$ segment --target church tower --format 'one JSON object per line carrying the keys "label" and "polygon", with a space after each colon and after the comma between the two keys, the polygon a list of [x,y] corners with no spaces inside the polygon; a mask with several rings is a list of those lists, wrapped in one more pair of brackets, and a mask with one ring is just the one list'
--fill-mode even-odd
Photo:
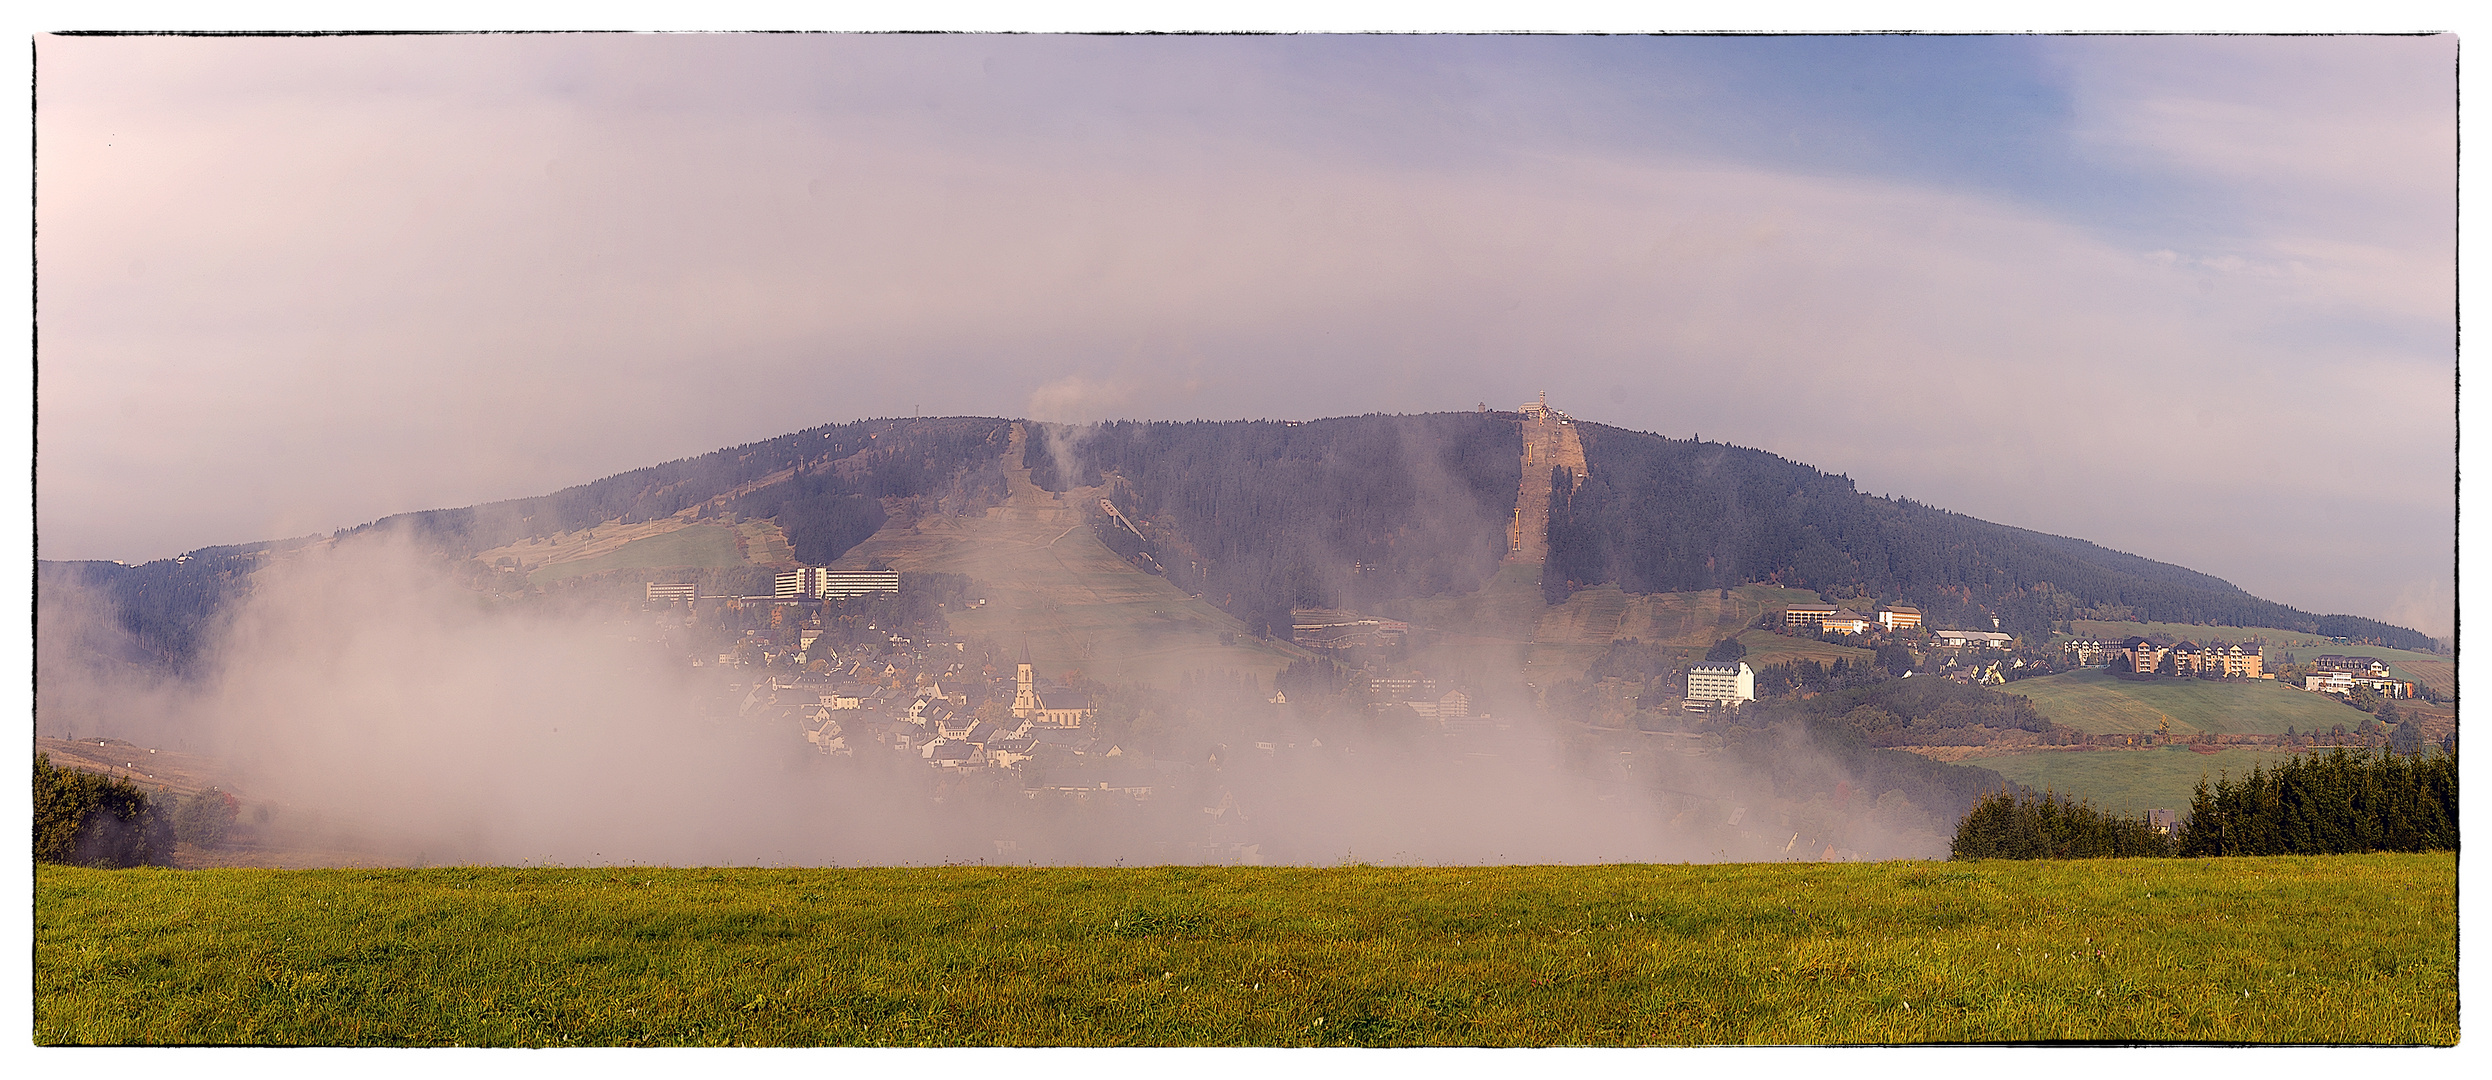
{"label": "church tower", "polygon": [[1011,711],[1015,719],[1028,719],[1038,714],[1044,708],[1035,690],[1034,665],[1025,662],[1018,665],[1016,696]]}

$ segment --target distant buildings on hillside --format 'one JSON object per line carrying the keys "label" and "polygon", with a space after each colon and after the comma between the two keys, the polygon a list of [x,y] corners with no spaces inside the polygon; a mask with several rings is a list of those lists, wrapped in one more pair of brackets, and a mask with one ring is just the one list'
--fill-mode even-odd
{"label": "distant buildings on hillside", "polygon": [[1822,631],[1859,635],[1868,633],[1873,626],[1888,631],[1919,629],[1922,625],[1922,615],[1917,609],[1907,606],[1897,606],[1881,609],[1872,617],[1827,604],[1796,604],[1784,608],[1781,624],[1786,628],[1814,627]]}
{"label": "distant buildings on hillside", "polygon": [[[734,598],[753,601],[800,599],[840,600],[877,593],[896,593],[899,588],[899,574],[895,571],[836,571],[818,567],[800,567],[776,574],[772,595]],[[700,597],[694,583],[651,582],[646,585],[646,600],[653,603],[688,603],[720,597]]]}
{"label": "distant buildings on hillside", "polygon": [[802,567],[776,575],[774,594],[778,597],[804,597],[824,599],[844,599],[876,592],[898,592],[900,575],[895,571],[837,571],[816,567]]}
{"label": "distant buildings on hillside", "polygon": [[2006,633],[1949,629],[1940,629],[1930,632],[1936,644],[1943,648],[1985,647],[1995,649],[2008,649],[2013,642],[2014,636]]}

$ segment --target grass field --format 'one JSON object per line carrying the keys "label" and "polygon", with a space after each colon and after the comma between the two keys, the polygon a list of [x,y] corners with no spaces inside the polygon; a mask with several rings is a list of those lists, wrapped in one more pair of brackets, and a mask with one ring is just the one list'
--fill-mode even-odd
{"label": "grass field", "polygon": [[1802,637],[1788,637],[1758,628],[1742,632],[1738,639],[1748,650],[1744,660],[1753,668],[1797,660],[1808,660],[1831,665],[1836,659],[1847,659],[1857,666],[1874,663],[1876,655],[1873,650],[1858,648]]}
{"label": "grass field", "polygon": [[2200,776],[2212,779],[2221,772],[2240,779],[2256,765],[2273,765],[2293,756],[2282,752],[2232,747],[2211,753],[2198,753],[2181,744],[2142,750],[2041,751],[1964,759],[1961,763],[1992,769],[2012,782],[2092,800],[2097,807],[2128,815],[2156,808],[2186,810]]}
{"label": "grass field", "polygon": [[2289,727],[2304,733],[2343,724],[2350,730],[2362,723],[2364,715],[2333,698],[2303,691],[2276,680],[2234,680],[2160,679],[2149,681],[2124,681],[2099,668],[2082,670],[2016,681],[2005,688],[2008,693],[2029,696],[2037,710],[2053,722],[2091,733],[2154,732],[2159,722],[2168,720],[2174,734],[2187,735],[2201,732],[2281,734]]}
{"label": "grass field", "polygon": [[613,1045],[1621,1045],[2079,1039],[2450,1044],[2458,1037],[2453,855],[2437,854],[2211,860],[1572,867],[732,870],[450,868],[386,871],[98,871],[44,865],[36,870],[35,1043]]}
{"label": "grass field", "polygon": [[732,567],[745,565],[747,561],[737,548],[735,531],[721,525],[690,525],[668,532],[633,540],[606,554],[597,557],[557,563],[531,572],[528,577],[531,584],[546,584],[578,576],[612,569],[670,567]]}

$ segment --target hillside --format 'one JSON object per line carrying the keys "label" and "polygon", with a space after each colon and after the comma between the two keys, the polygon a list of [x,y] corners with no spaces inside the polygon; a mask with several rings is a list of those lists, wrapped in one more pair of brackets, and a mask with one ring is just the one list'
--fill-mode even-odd
{"label": "hillside", "polygon": [[[1004,518],[1034,524],[1028,504],[1040,495],[1063,497],[1050,522],[1106,525],[1096,500],[1109,499],[1125,521],[1084,531],[1126,565],[1237,620],[1240,633],[1285,638],[1293,607],[1393,611],[1423,601],[1452,625],[1465,597],[1502,596],[1517,618],[1539,618],[1514,585],[1591,622],[1652,625],[1657,610],[1696,615],[1680,597],[1750,585],[1854,603],[1913,602],[1937,625],[1978,625],[1994,615],[2011,631],[2041,637],[2063,621],[2101,619],[2271,627],[2428,653],[2435,645],[2420,633],[2360,618],[2303,613],[2182,567],[1854,490],[1850,480],[1756,450],[1576,422],[1587,476],[1550,475],[1547,563],[1535,568],[1506,559],[1517,508],[1542,481],[1524,476],[1519,414],[1487,411],[1309,421],[1117,422],[1078,429],[989,418],[884,419],[821,427],[604,478],[542,497],[391,516],[335,535],[397,530],[452,561],[481,586],[507,574],[536,587],[585,578],[712,581],[720,589],[755,585],[776,567],[835,564],[861,549],[913,566],[961,566],[986,514],[1015,500],[1012,476],[1025,470],[1031,490]],[[144,661],[182,669],[225,598],[269,557],[326,537],[212,548],[146,564],[42,562],[39,584],[102,589]],[[1480,637],[1590,645],[1581,627],[1522,634],[1492,618]],[[1668,636],[1695,636],[1683,619]]]}

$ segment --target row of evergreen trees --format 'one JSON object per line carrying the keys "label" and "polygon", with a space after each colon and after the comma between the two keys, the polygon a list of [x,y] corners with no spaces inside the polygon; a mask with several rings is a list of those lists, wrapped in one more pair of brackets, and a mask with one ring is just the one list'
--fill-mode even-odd
{"label": "row of evergreen trees", "polygon": [[2081,858],[2131,856],[2215,856],[2457,850],[2457,755],[2445,748],[2427,756],[2356,752],[2340,748],[2326,755],[2300,755],[2271,769],[2261,766],[2237,782],[2223,776],[2199,782],[2188,817],[2167,833],[2157,831],[2147,817],[2123,817],[2052,793],[1996,791],[1982,798],[1960,821],[1950,858]]}
{"label": "row of evergreen trees", "polygon": [[2442,749],[2427,756],[2356,752],[2341,748],[2325,755],[2299,755],[2270,769],[2258,766],[2238,782],[2222,777],[2198,784],[2179,851],[2184,855],[2320,854],[2377,851],[2456,850],[2458,843],[2458,775],[2456,753]]}
{"label": "row of evergreen trees", "polygon": [[2082,800],[2073,800],[2053,794],[1999,790],[1982,798],[1961,821],[1949,853],[1952,859],[2064,859],[2134,856],[2169,857],[2179,852],[2174,836],[2155,830],[2150,819],[2124,817],[2103,811]]}

